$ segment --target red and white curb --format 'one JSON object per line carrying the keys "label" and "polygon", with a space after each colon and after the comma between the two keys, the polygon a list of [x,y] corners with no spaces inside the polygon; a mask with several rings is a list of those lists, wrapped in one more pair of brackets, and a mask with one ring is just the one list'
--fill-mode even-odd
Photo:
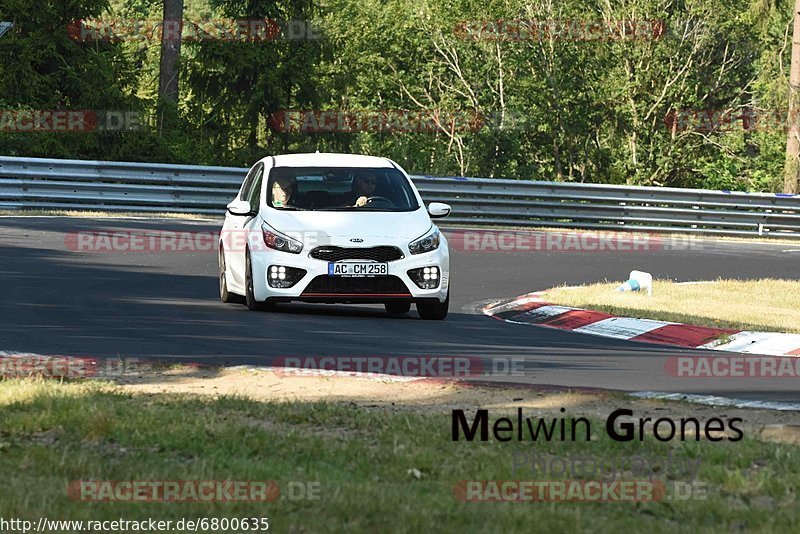
{"label": "red and white curb", "polygon": [[800,334],[758,332],[695,326],[686,324],[616,316],[591,310],[554,305],[545,301],[543,292],[534,292],[509,300],[489,305],[482,310],[485,315],[511,323],[527,324],[618,339],[686,348],[696,348],[771,356],[800,356]]}

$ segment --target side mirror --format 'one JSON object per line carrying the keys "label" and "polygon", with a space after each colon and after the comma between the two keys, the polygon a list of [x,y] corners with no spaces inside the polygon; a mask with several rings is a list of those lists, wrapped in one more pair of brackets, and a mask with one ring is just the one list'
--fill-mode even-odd
{"label": "side mirror", "polygon": [[249,202],[242,200],[234,200],[227,205],[227,210],[230,214],[238,216],[252,216],[256,214],[252,210]]}
{"label": "side mirror", "polygon": [[428,207],[428,212],[431,218],[441,218],[446,217],[450,214],[451,210],[451,206],[447,204],[438,202],[431,202]]}

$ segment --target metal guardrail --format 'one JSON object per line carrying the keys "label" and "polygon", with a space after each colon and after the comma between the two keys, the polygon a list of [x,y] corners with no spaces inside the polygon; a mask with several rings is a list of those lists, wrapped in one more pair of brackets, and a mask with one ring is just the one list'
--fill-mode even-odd
{"label": "metal guardrail", "polygon": [[[550,227],[695,233],[740,236],[800,237],[800,196],[651,187],[451,177],[412,176],[424,200],[450,203],[454,209],[448,223],[487,226]],[[114,212],[165,212],[222,215],[225,206],[235,195],[247,171],[243,168],[6,157],[0,157],[0,209],[38,209],[96,210]]]}

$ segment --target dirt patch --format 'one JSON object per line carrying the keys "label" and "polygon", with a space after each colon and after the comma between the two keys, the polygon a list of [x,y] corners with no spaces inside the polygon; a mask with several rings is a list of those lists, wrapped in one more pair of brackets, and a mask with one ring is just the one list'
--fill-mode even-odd
{"label": "dirt patch", "polygon": [[640,399],[612,392],[532,386],[492,385],[420,380],[350,376],[289,375],[263,370],[226,368],[177,368],[152,371],[118,379],[116,383],[127,392],[138,394],[190,394],[216,397],[233,395],[268,402],[311,402],[320,401],[352,403],[359,406],[401,412],[405,411],[429,414],[449,414],[452,409],[489,409],[493,415],[516,412],[517,408],[523,408],[527,416],[558,416],[562,407],[572,416],[584,416],[604,420],[617,408],[631,409],[636,417],[656,419],[669,416],[672,420],[693,417],[701,421],[714,417],[725,419],[736,417],[742,418],[741,426],[747,435],[756,436],[763,440],[796,444],[800,443],[800,412],[712,406],[675,401]]}

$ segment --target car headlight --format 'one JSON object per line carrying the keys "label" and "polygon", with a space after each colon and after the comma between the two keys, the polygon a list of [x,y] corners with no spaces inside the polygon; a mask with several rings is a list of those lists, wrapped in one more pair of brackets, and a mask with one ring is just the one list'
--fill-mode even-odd
{"label": "car headlight", "polygon": [[287,236],[280,234],[265,223],[261,227],[265,245],[270,248],[281,251],[295,254],[299,254],[303,248],[303,244],[300,242]]}
{"label": "car headlight", "polygon": [[432,227],[425,235],[409,244],[409,250],[412,255],[429,252],[435,250],[439,247],[440,239],[440,232],[436,227]]}

